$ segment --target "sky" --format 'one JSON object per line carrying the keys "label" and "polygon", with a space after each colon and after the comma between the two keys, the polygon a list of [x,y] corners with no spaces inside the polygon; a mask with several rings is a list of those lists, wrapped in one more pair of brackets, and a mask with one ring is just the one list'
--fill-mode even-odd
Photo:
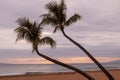
{"label": "sky", "polygon": [[[79,43],[87,49],[98,61],[103,62],[108,62],[116,60],[120,60],[120,8],[120,0],[65,0],[65,2],[67,6],[67,11],[68,17],[72,16],[75,12],[81,15],[81,20],[78,21],[70,26],[65,28],[65,30],[68,35]],[[40,15],[47,12],[46,8],[45,10],[45,5],[50,2],[56,0],[0,0],[0,63],[4,63],[25,64],[46,64],[50,63],[50,62],[40,57],[35,53],[31,53],[32,49],[31,44],[30,44],[23,40],[16,43],[15,41],[16,37],[16,32],[15,34],[14,29],[18,27],[16,20],[21,17],[26,17],[33,21],[35,20],[39,22],[41,21]],[[64,37],[60,31],[54,34],[52,33],[53,29],[51,26],[44,26],[43,36],[49,36],[53,38],[57,43],[57,44],[56,48],[52,49],[48,46],[39,46],[39,51],[44,54],[50,57],[61,61],[67,63],[92,63],[92,61],[83,52]],[[60,0],[55,1],[60,2]]]}

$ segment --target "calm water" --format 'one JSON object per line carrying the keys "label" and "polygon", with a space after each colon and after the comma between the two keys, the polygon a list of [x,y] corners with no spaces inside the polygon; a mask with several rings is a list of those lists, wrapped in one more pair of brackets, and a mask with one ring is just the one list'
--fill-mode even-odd
{"label": "calm water", "polygon": [[[65,72],[71,72],[73,71],[68,69],[55,64],[53,64],[47,65],[49,64],[43,65],[37,64],[31,65],[33,64],[25,65],[21,65],[23,64],[18,65],[6,64],[0,64],[0,76],[7,75],[16,75],[25,74],[30,72],[35,73],[35,72],[46,73],[50,73]],[[99,69],[96,65],[92,64],[71,64],[74,66],[84,71],[99,70]],[[110,64],[107,63],[102,64],[108,69],[120,69],[120,64],[116,63],[110,63],[112,64],[108,63]]]}

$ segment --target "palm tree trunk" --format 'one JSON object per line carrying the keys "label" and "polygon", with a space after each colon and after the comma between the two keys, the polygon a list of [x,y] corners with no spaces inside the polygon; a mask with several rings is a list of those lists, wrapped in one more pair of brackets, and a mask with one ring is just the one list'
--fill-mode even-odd
{"label": "palm tree trunk", "polygon": [[64,29],[61,29],[62,32],[64,36],[78,47],[84,52],[85,52],[88,57],[102,70],[109,79],[110,80],[115,80],[109,72],[96,60],[84,47],[75,41],[67,35],[66,34],[64,31]]}
{"label": "palm tree trunk", "polygon": [[36,50],[37,54],[42,57],[45,58],[45,59],[50,61],[54,63],[62,66],[68,68],[77,72],[81,74],[89,80],[95,80],[95,79],[91,77],[91,76],[84,72],[79,69],[67,64],[61,62],[51,58],[45,55],[41,54],[38,50],[37,48]]}

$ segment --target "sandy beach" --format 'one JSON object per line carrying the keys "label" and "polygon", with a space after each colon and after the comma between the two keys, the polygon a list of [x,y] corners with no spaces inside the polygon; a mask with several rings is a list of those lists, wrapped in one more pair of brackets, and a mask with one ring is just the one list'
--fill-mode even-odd
{"label": "sandy beach", "polygon": [[[79,74],[75,72],[68,72],[64,73],[59,73],[45,74],[41,74],[27,75],[23,75],[9,76],[2,76],[1,75],[0,80],[88,80],[86,78]],[[87,71],[88,75],[89,74],[97,80],[108,80],[108,78],[100,71]],[[113,76],[115,79],[116,80],[120,80],[120,68],[119,70],[117,69],[113,70],[109,70],[109,71]]]}

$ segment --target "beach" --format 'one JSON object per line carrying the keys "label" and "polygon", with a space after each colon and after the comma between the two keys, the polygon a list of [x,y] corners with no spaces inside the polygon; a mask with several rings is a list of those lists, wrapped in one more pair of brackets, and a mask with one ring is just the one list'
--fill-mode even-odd
{"label": "beach", "polygon": [[[63,72],[61,73],[56,73],[42,74],[34,74],[24,75],[20,75],[6,76],[2,76],[1,75],[0,80],[89,80],[87,79],[81,75],[75,72]],[[97,80],[108,80],[108,79],[104,74],[103,72],[99,71],[86,71],[86,72]],[[115,69],[113,70],[109,70],[109,71],[115,79],[116,80],[120,80],[120,69]]]}

